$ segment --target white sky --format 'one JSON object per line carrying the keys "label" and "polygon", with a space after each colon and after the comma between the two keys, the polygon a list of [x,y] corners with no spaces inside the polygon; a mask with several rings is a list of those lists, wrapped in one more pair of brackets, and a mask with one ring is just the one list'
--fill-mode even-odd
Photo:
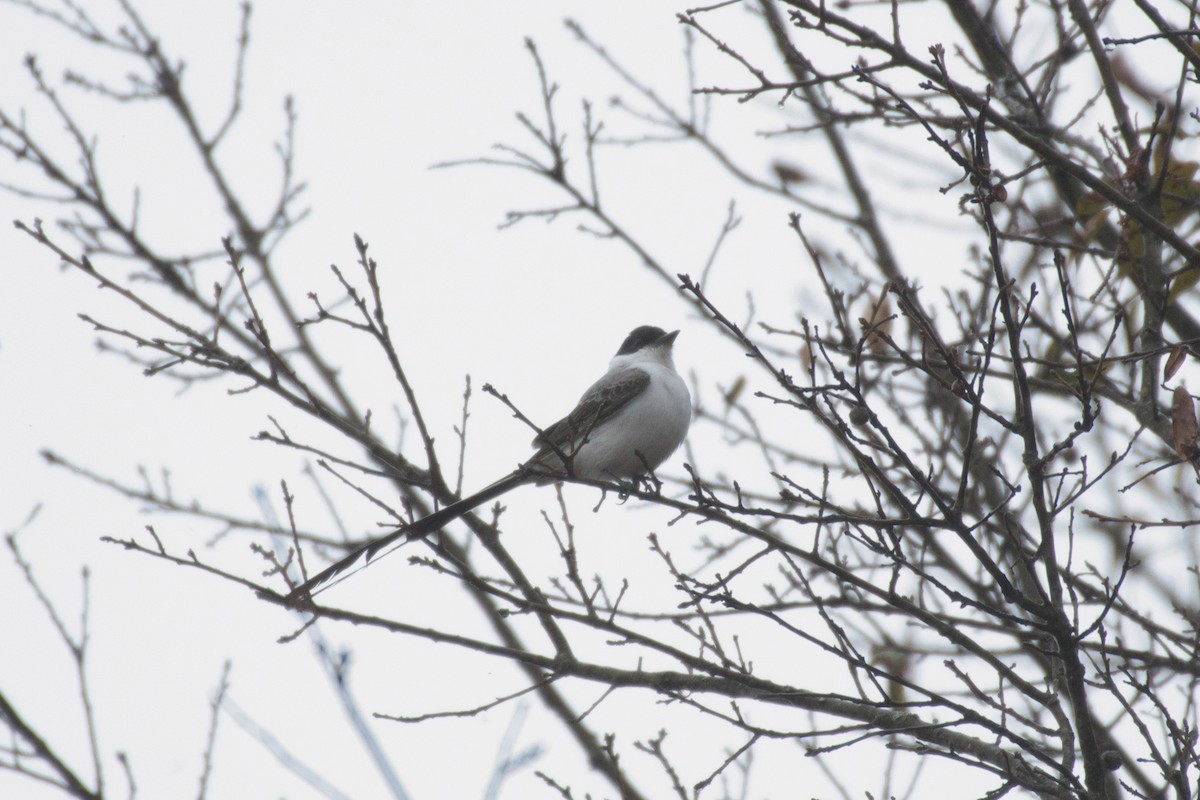
{"label": "white sky", "polygon": [[[353,233],[366,237],[383,269],[391,325],[450,464],[465,375],[475,387],[465,488],[482,485],[520,459],[529,433],[478,388],[490,380],[538,420],[563,412],[603,367],[628,329],[644,323],[683,328],[676,354],[682,371],[696,372],[710,397],[745,371],[745,359],[697,325],[678,293],[648,276],[629,251],[575,231],[578,220],[532,221],[498,232],[505,211],[558,204],[549,187],[522,173],[474,167],[430,171],[440,161],[486,155],[497,141],[530,145],[513,112],[541,118],[536,77],[522,38],[536,39],[551,77],[563,86],[557,105],[573,144],[579,141],[579,98],[589,96],[615,136],[638,128],[607,106],[610,95],[633,96],[561,24],[570,16],[677,106],[686,101],[681,32],[671,4],[570,2],[438,3],[301,3],[264,0],[255,5],[243,121],[220,156],[260,218],[274,198],[283,96],[294,95],[299,115],[296,165],[313,212],[275,255],[299,307],[310,289],[331,300],[338,292],[327,265],[354,266]],[[51,256],[7,224],[12,218],[54,217],[55,209],[0,193],[0,245],[6,282],[0,303],[0,529],[14,530],[39,503],[42,513],[19,540],[71,630],[78,630],[80,569],[92,569],[92,636],[89,667],[111,796],[125,794],[113,753],[128,752],[143,798],[194,794],[208,727],[209,699],[227,658],[233,660],[231,698],[348,797],[382,796],[380,782],[349,733],[306,641],[280,646],[295,621],[217,579],[123,552],[97,538],[139,536],[150,521],[171,546],[253,576],[259,562],[238,544],[203,550],[212,531],[188,519],[139,516],[133,505],[41,461],[37,450],[47,447],[97,471],[135,483],[142,464],[157,483],[168,466],[175,493],[245,516],[258,516],[251,488],[264,485],[277,506],[281,478],[298,494],[297,512],[313,526],[329,524],[296,456],[250,440],[273,413],[303,432],[312,429],[265,396],[227,397],[224,384],[186,392],[93,349],[94,336],[77,312],[132,326],[135,318],[77,274],[62,275]],[[733,316],[745,315],[745,292],[754,291],[759,315],[784,326],[821,306],[808,287],[807,262],[786,225],[786,208],[729,184],[688,146],[602,150],[603,196],[671,271],[700,273],[732,198],[746,217],[708,288]],[[160,108],[121,110],[73,93],[65,95],[97,131],[113,197],[141,185],[143,226],[168,249],[218,246],[226,224],[199,180],[193,155],[180,156],[180,132]],[[418,641],[325,625],[332,642],[355,647],[353,676],[366,712],[413,714],[471,707],[524,684],[506,663]],[[10,558],[0,556],[0,685],[86,776],[87,759],[70,661]],[[374,723],[412,797],[480,797],[512,704],[469,722]],[[169,3],[144,3],[144,16],[170,53],[188,63],[184,81],[211,128],[227,106],[238,12],[233,2]],[[52,137],[60,133],[20,69],[24,52],[36,52],[51,79],[69,67],[119,80],[127,69],[6,3],[0,8],[0,103]],[[646,552],[645,531],[681,538],[697,534],[690,522],[667,529],[664,513],[610,504],[593,516],[594,493],[570,491],[589,568],[611,578],[632,574],[670,601],[669,578]],[[413,603],[428,622],[475,618],[457,592],[414,572],[399,555],[341,587],[338,603],[384,612],[395,603]],[[210,797],[315,797],[224,716]],[[533,766],[600,797],[613,794],[534,708],[518,749],[537,743],[548,752]],[[397,398],[382,362],[368,344],[329,332],[340,364],[384,425]],[[755,152],[737,153],[744,167],[762,176],[777,155],[802,164],[837,188],[819,140],[763,140]],[[663,720],[686,719],[668,741],[713,767],[727,744],[689,714],[666,710],[637,735],[652,737]],[[779,126],[783,118],[770,100],[744,106],[720,102],[717,135]],[[554,498],[531,491],[510,501],[510,525],[538,531],[525,556],[554,556],[537,519]],[[605,703],[592,719],[596,730],[654,702],[633,693]],[[750,82],[700,45],[706,84]],[[715,472],[726,467],[717,442],[702,433],[691,440],[698,462]],[[762,746],[789,759],[792,774],[825,786],[792,743]],[[0,774],[0,797],[57,796],[12,775]],[[956,200],[921,189],[932,205],[912,215],[953,221]],[[755,22],[734,9],[728,26],[751,48],[765,41]],[[503,797],[547,796],[529,772],[515,778]],[[833,224],[805,215],[821,240],[852,249]],[[577,687],[570,695],[581,709],[599,697],[599,687]],[[951,264],[966,252],[953,238],[943,252]],[[378,517],[359,505],[353,523],[361,528]],[[806,784],[771,796],[820,794]],[[913,240],[906,254],[922,252],[929,242]],[[866,780],[856,790],[882,791]]]}
{"label": "white sky", "polygon": [[[477,168],[429,171],[435,162],[484,154],[498,141],[526,143],[513,112],[540,112],[536,78],[522,38],[535,38],[552,77],[564,85],[558,107],[577,142],[579,99],[592,96],[600,113],[619,83],[563,29],[562,18],[572,16],[676,102],[683,100],[682,36],[667,4],[522,3],[419,4],[301,4],[268,1],[255,5],[243,120],[220,154],[241,192],[262,213],[274,199],[278,168],[271,147],[282,133],[282,97],[292,93],[298,108],[297,167],[313,211],[277,254],[299,304],[308,290],[336,296],[328,265],[353,266],[352,233],[364,235],[384,269],[392,326],[442,442],[451,442],[467,373],[476,389],[466,487],[482,484],[523,455],[529,435],[478,388],[490,380],[542,418],[565,410],[605,364],[626,331],[642,322],[681,328],[679,366],[697,370],[707,336],[690,332],[686,307],[665,284],[650,282],[626,250],[576,233],[573,220],[496,231],[505,211],[560,202],[547,187],[522,174]],[[227,398],[222,388],[204,386],[178,397],[170,381],[147,379],[112,355],[99,355],[78,312],[133,325],[135,319],[77,275],[61,275],[52,258],[6,224],[0,230],[8,290],[0,295],[0,363],[4,374],[0,527],[14,529],[38,503],[43,511],[19,541],[72,630],[78,630],[79,570],[91,567],[92,607],[89,669],[110,793],[124,793],[114,752],[128,752],[142,798],[193,794],[208,728],[209,700],[226,659],[233,659],[231,698],[291,751],[350,797],[380,796],[381,784],[349,731],[307,642],[278,646],[293,620],[213,578],[136,557],[97,541],[100,535],[138,536],[151,521],[170,544],[254,575],[258,562],[244,547],[202,550],[212,532],[188,520],[140,517],[132,505],[46,464],[36,455],[43,446],[112,476],[137,483],[137,467],[170,468],[175,492],[236,513],[257,516],[250,488],[261,483],[278,503],[278,480],[287,479],[299,496],[298,513],[326,522],[296,456],[248,440],[280,409],[264,397]],[[113,197],[141,185],[143,228],[168,249],[217,246],[226,224],[198,177],[194,155],[180,155],[180,129],[156,107],[121,110],[65,92],[100,137],[100,151]],[[508,664],[411,640],[326,628],[332,642],[355,647],[353,678],[368,712],[415,714],[474,706],[525,684]],[[0,558],[0,593],[11,612],[0,626],[0,684],[85,776],[88,760],[69,658],[11,561]],[[471,721],[375,725],[409,793],[416,798],[481,796],[513,707],[509,705]],[[603,154],[633,164],[603,188],[615,207],[645,193],[638,216],[622,219],[674,269],[699,274],[732,194],[688,195],[627,178],[677,155],[661,147]],[[227,107],[238,11],[233,3],[147,4],[142,13],[169,53],[187,61],[186,84],[212,127]],[[83,47],[20,9],[0,5],[0,63],[5,107],[25,106],[31,124],[53,138],[59,131],[20,70],[23,52],[34,51],[51,79],[69,68],[100,73],[117,86],[128,67]],[[224,716],[210,797],[314,796]],[[593,520],[594,496],[576,492],[582,547],[594,569],[627,573],[631,560],[649,570],[643,535],[664,516],[639,510],[637,527],[613,504]],[[475,616],[455,592],[412,576],[398,556],[360,575],[338,601],[387,609],[398,577],[414,588],[400,600],[428,604],[430,622]],[[609,793],[536,707],[517,748],[538,744],[548,753],[534,764],[566,782]],[[339,366],[357,376],[384,421],[396,392],[369,346],[346,339]],[[0,218],[54,217],[55,210],[0,194]],[[0,796],[54,796],[23,779],[0,773]],[[754,275],[755,264],[727,263],[725,287],[741,310],[742,276]],[[746,220],[739,237],[771,231],[798,257],[776,217]],[[719,763],[723,751],[702,746],[694,719],[677,741]],[[544,791],[528,770],[507,786],[507,798]],[[645,705],[645,696],[607,702],[593,720]],[[552,499],[516,498],[531,523]],[[571,693],[581,709],[599,697],[595,686]],[[747,166],[763,173],[767,156],[758,154]],[[616,522],[616,539],[599,536]]]}

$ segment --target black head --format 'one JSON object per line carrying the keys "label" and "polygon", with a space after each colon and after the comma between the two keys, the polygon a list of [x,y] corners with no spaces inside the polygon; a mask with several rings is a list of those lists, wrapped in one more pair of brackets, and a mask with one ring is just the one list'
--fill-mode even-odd
{"label": "black head", "polygon": [[680,331],[675,331],[668,333],[662,329],[654,326],[638,326],[628,335],[619,349],[616,355],[628,355],[651,346],[670,346]]}

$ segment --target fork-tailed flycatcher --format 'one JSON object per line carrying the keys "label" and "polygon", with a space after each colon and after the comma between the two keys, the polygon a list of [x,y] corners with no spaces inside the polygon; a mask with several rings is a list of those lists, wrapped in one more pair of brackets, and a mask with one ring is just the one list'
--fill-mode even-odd
{"label": "fork-tailed flycatcher", "polygon": [[687,387],[674,368],[671,349],[679,331],[667,332],[653,326],[641,326],[631,331],[610,363],[608,371],[583,394],[573,412],[539,433],[534,440],[535,454],[511,473],[474,494],[446,506],[421,519],[370,542],[295,588],[288,596],[289,601],[304,598],[360,561],[366,562],[400,538],[411,540],[432,534],[474,508],[525,483],[545,484],[573,476],[590,480],[621,480],[639,477],[659,466],[684,440],[691,420],[691,399]]}

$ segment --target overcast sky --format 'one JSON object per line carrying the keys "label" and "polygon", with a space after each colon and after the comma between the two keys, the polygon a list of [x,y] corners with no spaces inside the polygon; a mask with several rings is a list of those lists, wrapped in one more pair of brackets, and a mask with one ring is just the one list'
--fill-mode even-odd
{"label": "overcast sky", "polygon": [[[571,17],[671,103],[687,104],[683,38],[672,3],[534,2],[400,3],[304,3],[264,0],[254,6],[242,118],[218,156],[260,220],[274,202],[286,95],[297,108],[296,166],[311,212],[275,255],[299,307],[308,291],[337,295],[329,264],[353,267],[353,234],[364,236],[381,266],[392,326],[440,441],[453,442],[466,375],[476,388],[464,488],[483,486],[525,455],[529,432],[478,388],[490,381],[540,420],[561,415],[601,371],[628,330],[643,323],[682,329],[676,359],[710,397],[743,374],[745,358],[699,326],[675,288],[651,276],[629,250],[576,229],[581,220],[529,221],[500,231],[508,210],[553,207],[563,199],[526,173],[474,166],[431,170],[433,164],[494,154],[496,142],[534,146],[514,113],[541,119],[537,75],[523,40],[532,37],[561,92],[556,101],[577,143],[582,99],[589,98],[614,138],[645,131],[608,100],[634,94],[565,28]],[[208,703],[229,658],[233,701],[348,797],[380,796],[380,779],[353,740],[306,640],[280,646],[295,621],[217,579],[132,555],[98,538],[140,536],[148,521],[180,550],[192,547],[228,568],[255,576],[260,562],[244,547],[204,550],[213,531],[183,518],[145,518],[135,505],[41,460],[42,447],[136,486],[145,478],[190,498],[249,517],[263,516],[252,489],[262,486],[278,514],[281,478],[299,492],[298,511],[325,524],[300,458],[250,439],[284,409],[260,395],[228,397],[225,384],[180,388],[96,349],[94,333],[77,313],[127,325],[137,318],[7,223],[61,213],[52,205],[0,193],[0,250],[5,280],[0,309],[0,529],[15,530],[40,505],[18,542],[71,630],[79,630],[82,566],[91,567],[91,676],[109,781],[123,795],[113,752],[129,753],[141,798],[178,797],[195,792],[211,711]],[[789,325],[820,301],[799,277],[805,260],[785,222],[788,207],[741,188],[704,191],[721,179],[716,165],[697,166],[686,146],[604,147],[601,189],[626,224],[672,272],[701,272],[733,200],[745,220],[715,266],[709,290],[733,313],[765,317]],[[74,91],[63,94],[94,131],[115,205],[130,207],[136,185],[146,234],[166,250],[217,247],[228,227],[174,121],[157,107],[120,108]],[[370,713],[418,714],[477,706],[524,685],[508,664],[413,640],[328,629],[333,646],[353,636],[355,685],[370,688]],[[0,683],[86,774],[87,753],[70,659],[11,559],[0,556]],[[514,704],[465,724],[375,724],[413,797],[481,797]],[[0,5],[0,106],[61,143],[62,127],[32,90],[22,57],[33,52],[51,80],[72,69],[119,85],[129,67],[15,5]],[[236,2],[157,2],[139,8],[169,54],[186,62],[185,83],[211,131],[228,107],[239,16]],[[580,515],[581,545],[598,569],[656,570],[643,535],[696,536],[690,521],[670,529],[662,511],[615,508]],[[264,748],[224,717],[210,797],[318,797],[310,787],[273,766]],[[339,363],[387,427],[396,392],[375,352],[357,339],[333,337]],[[819,142],[764,138],[737,154],[743,168],[765,177],[775,157],[803,165],[837,202],[837,184]],[[590,773],[557,727],[534,707],[519,746],[549,749],[565,783]],[[916,235],[900,242],[902,258],[922,251],[920,232],[938,222],[946,252],[962,255],[950,227],[956,200],[923,190],[931,206],[908,209]],[[788,119],[766,98],[747,105],[718,101],[715,128],[719,135],[781,127]],[[348,605],[396,602],[381,590],[407,571],[400,557],[363,573],[338,599]],[[403,596],[447,614],[473,615],[460,597],[417,582]],[[735,65],[698,46],[705,83],[747,83]],[[743,47],[763,47],[759,23],[733,8],[726,31],[744,33]],[[20,778],[0,773],[0,797],[58,796]],[[699,432],[689,443],[695,458],[716,472],[724,466],[711,438]],[[546,494],[513,499],[514,512],[531,521],[554,501]],[[857,257],[854,243],[829,222],[817,222],[816,237]],[[708,747],[701,724],[681,732],[699,752]],[[526,773],[505,797],[542,786]],[[582,510],[595,505],[594,493],[568,490]],[[0,181],[28,181],[5,160]],[[115,4],[96,3],[97,20],[116,16]],[[372,509],[359,508],[353,524],[369,526]],[[613,700],[601,712],[617,717],[626,706]],[[878,168],[904,173],[906,164],[881,161]],[[682,474],[683,451],[665,469]],[[600,696],[576,694],[581,709]]]}
{"label": "overcast sky", "polygon": [[[487,155],[498,141],[532,146],[513,115],[540,112],[536,73],[523,39],[535,39],[552,77],[562,84],[559,107],[578,138],[580,100],[590,96],[616,136],[639,128],[607,107],[608,97],[627,90],[562,25],[571,16],[673,102],[686,103],[681,31],[668,4],[522,3],[409,3],[301,4],[269,0],[254,5],[242,117],[219,155],[260,220],[275,199],[284,97],[292,95],[298,115],[296,166],[312,211],[276,254],[300,305],[307,290],[336,295],[329,264],[353,265],[355,232],[367,239],[382,268],[392,324],[440,438],[451,442],[467,374],[478,392],[471,423],[482,443],[470,451],[465,488],[484,484],[524,455],[529,433],[477,388],[490,380],[543,419],[563,412],[601,370],[628,329],[643,323],[683,329],[678,349],[681,370],[704,372],[708,335],[690,332],[687,308],[669,285],[649,279],[630,252],[576,231],[571,220],[497,230],[507,210],[560,204],[561,198],[525,174],[473,167],[430,171],[438,162]],[[132,326],[137,318],[7,224],[10,219],[55,218],[61,209],[0,193],[0,240],[7,289],[0,294],[0,372],[3,376],[0,528],[15,530],[39,504],[42,510],[18,541],[72,631],[79,630],[80,568],[91,567],[90,675],[111,791],[123,794],[114,751],[128,752],[142,797],[178,797],[195,791],[213,695],[226,659],[232,659],[230,695],[238,706],[348,797],[378,796],[380,781],[349,732],[306,640],[284,648],[275,641],[294,621],[212,578],[137,558],[97,539],[139,535],[149,521],[171,542],[253,575],[258,562],[246,549],[203,550],[213,532],[184,519],[142,518],[136,505],[44,463],[37,451],[47,447],[98,471],[138,485],[141,466],[160,487],[165,466],[176,494],[251,517],[261,516],[250,489],[263,485],[278,508],[278,481],[286,478],[300,495],[301,513],[320,514],[297,457],[249,440],[279,409],[262,397],[228,398],[220,386],[199,386],[186,393],[94,348],[94,334],[77,313]],[[228,227],[173,119],[155,106],[120,107],[67,89],[62,97],[97,134],[103,174],[118,207],[129,207],[137,185],[143,230],[164,249],[216,248]],[[0,595],[10,610],[0,628],[0,684],[86,775],[88,759],[69,656],[9,557],[0,559]],[[635,179],[643,171],[670,182],[674,147],[608,150],[606,196],[673,270],[700,272],[733,197],[728,192],[679,194]],[[465,673],[444,675],[445,647],[357,637],[353,677],[358,687],[381,687],[368,710],[410,715],[473,706],[523,685],[515,670],[495,661],[458,654],[449,661]],[[514,705],[465,725],[433,722],[417,726],[382,724],[381,735],[413,797],[480,797]],[[22,56],[33,52],[51,81],[70,68],[120,86],[130,66],[106,51],[89,48],[23,9],[0,4],[0,102],[51,141],[63,142],[61,126],[31,89]],[[139,8],[171,57],[186,61],[185,84],[211,132],[229,105],[238,18],[236,3],[151,3]],[[210,797],[316,796],[224,717]],[[386,420],[394,391],[369,347],[348,340],[339,367],[362,376],[363,393]],[[596,565],[644,552],[643,531],[666,518],[641,511],[646,525],[611,543],[599,536],[610,518],[583,519]],[[558,729],[535,710],[517,746],[553,749],[553,765],[588,774],[571,745],[555,746]],[[768,265],[729,262],[723,286],[744,310],[742,281]],[[369,597],[405,567],[400,558],[364,573],[358,592]],[[740,235],[787,241],[778,208],[771,219],[749,219]],[[0,796],[55,796],[23,779],[0,773]],[[475,613],[432,588],[423,596],[449,614]],[[87,3],[97,21],[115,18],[116,4]],[[792,289],[762,300],[785,308],[801,299]],[[765,150],[746,165],[762,173],[770,155]],[[550,500],[525,499],[532,519]],[[30,179],[5,162],[4,181]],[[506,797],[539,784],[527,775]]]}

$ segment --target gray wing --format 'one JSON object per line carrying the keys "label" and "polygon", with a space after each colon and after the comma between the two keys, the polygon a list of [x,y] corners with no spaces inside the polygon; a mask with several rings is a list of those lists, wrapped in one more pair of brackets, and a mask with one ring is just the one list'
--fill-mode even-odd
{"label": "gray wing", "polygon": [[540,450],[539,454],[553,452],[555,448],[567,454],[571,453],[591,431],[618,413],[633,399],[644,391],[650,383],[650,375],[642,369],[631,367],[614,374],[607,375],[587,390],[575,408],[568,416],[546,428],[543,435],[536,436],[532,445]]}

